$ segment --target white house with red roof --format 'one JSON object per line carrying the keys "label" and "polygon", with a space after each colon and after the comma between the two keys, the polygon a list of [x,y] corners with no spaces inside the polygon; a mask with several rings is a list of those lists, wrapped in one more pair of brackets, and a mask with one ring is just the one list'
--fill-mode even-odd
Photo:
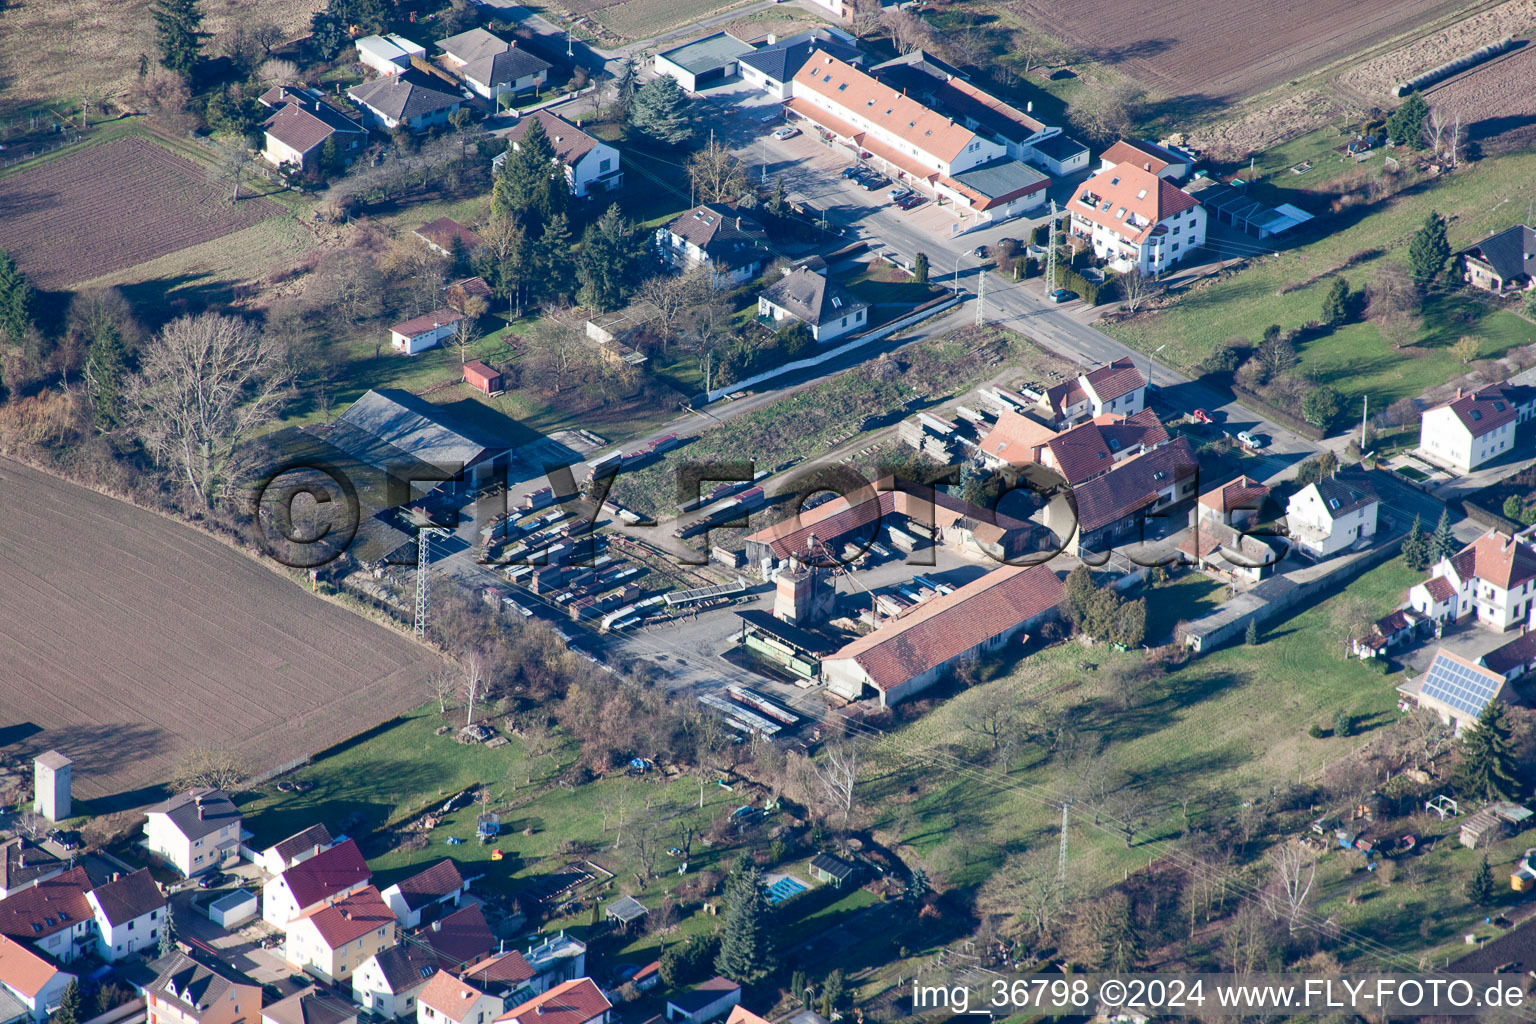
{"label": "white house with red roof", "polygon": [[525,1002],[506,1011],[495,1020],[500,1024],[608,1024],[613,1006],[596,984],[587,976],[559,984]]}
{"label": "white house with red roof", "polygon": [[416,997],[416,1024],[491,1024],[504,1010],[503,1000],[498,997],[481,991],[467,982],[440,969]]}
{"label": "white house with red roof", "polygon": [[1036,403],[1058,429],[1063,429],[1081,420],[1112,414],[1131,416],[1143,410],[1146,404],[1147,381],[1130,357],[1122,357],[1042,391],[1025,392]]}
{"label": "white house with red roof", "polygon": [[147,868],[115,877],[88,893],[87,898],[93,908],[97,929],[96,951],[107,961],[115,961],[143,949],[157,948],[161,929],[165,927],[167,901]]}
{"label": "white house with red roof", "polygon": [[288,868],[317,855],[334,844],[334,840],[327,826],[322,823],[317,823],[265,849],[243,851],[250,860],[270,875],[279,875]]}
{"label": "white house with red roof", "polygon": [[375,887],[369,886],[310,910],[288,924],[284,950],[286,962],[297,970],[303,970],[329,982],[346,980],[366,961],[399,943],[399,929],[394,915]]}
{"label": "white house with red roof", "polygon": [[1409,603],[1414,610],[1427,615],[1443,625],[1469,618],[1501,632],[1523,625],[1536,626],[1536,548],[1529,530],[1513,536],[1493,529],[1472,544],[1434,566],[1429,579],[1409,589]]}
{"label": "white house with red roof", "polygon": [[1244,530],[1258,521],[1263,506],[1270,494],[1271,488],[1243,474],[1230,482],[1202,493],[1198,502],[1197,515],[1203,521]]}
{"label": "white house with red roof", "polygon": [[1184,154],[1143,140],[1119,140],[1100,156],[1100,171],[1126,165],[1140,168],[1159,177],[1175,182],[1183,179],[1190,171],[1190,158]]}
{"label": "white house with red roof", "polygon": [[1169,441],[1169,435],[1153,411],[1145,409],[1132,416],[1105,414],[1055,435],[1041,445],[1036,462],[1055,471],[1072,486],[1106,474],[1119,462],[1159,447]]}
{"label": "white house with red roof", "polygon": [[876,692],[882,706],[890,706],[934,684],[952,667],[1002,646],[1015,635],[1054,615],[1063,597],[1062,583],[1047,565],[1001,567],[948,594],[922,602],[872,632],[845,645],[822,661],[822,678],[830,691],[851,701],[862,698],[868,687]]}
{"label": "white house with red roof", "polygon": [[1080,185],[1068,205],[1072,235],[1090,241],[1094,254],[1108,261],[1112,268],[1123,273],[1137,268],[1144,274],[1159,274],[1204,244],[1206,232],[1206,212],[1197,199],[1177,186],[1136,164],[1124,163],[1099,172]]}
{"label": "white house with red roof", "polygon": [[[623,184],[620,151],[547,110],[539,110],[525,115],[506,133],[510,150],[519,150],[519,141],[535,120],[539,122],[555,153],[555,159],[562,165],[572,195],[586,197],[594,192],[615,190]],[[505,158],[505,152],[493,159],[493,170],[498,171]]]}
{"label": "white house with red roof", "polygon": [[421,925],[424,919],[445,912],[445,907],[458,905],[468,886],[452,860],[445,859],[385,889],[381,895],[394,911],[402,927],[412,929]]}
{"label": "white house with red roof", "polygon": [[406,355],[414,355],[433,347],[454,334],[459,323],[466,319],[465,315],[454,310],[443,308],[395,325],[391,329],[391,345],[394,350]]}
{"label": "white house with red roof", "polygon": [[59,969],[46,959],[20,943],[0,935],[0,995],[8,996],[22,1007],[36,1024],[42,1024],[60,1004],[64,991],[75,978],[72,974]]}
{"label": "white house with red roof", "polygon": [[1431,461],[1466,473],[1513,450],[1518,425],[1536,417],[1536,388],[1509,384],[1499,384],[1465,392],[1459,388],[1453,400],[1426,410],[1421,415],[1420,452]]}
{"label": "white house with red roof", "polygon": [[1049,441],[1057,435],[1054,429],[1028,416],[1010,409],[1001,409],[995,424],[982,439],[979,450],[984,462],[991,468],[1026,465],[1040,462],[1042,452]]}
{"label": "white house with red roof", "polygon": [[290,922],[334,899],[357,891],[368,885],[371,873],[355,841],[349,839],[291,866],[265,884],[263,890],[263,920],[281,930],[286,930]]}

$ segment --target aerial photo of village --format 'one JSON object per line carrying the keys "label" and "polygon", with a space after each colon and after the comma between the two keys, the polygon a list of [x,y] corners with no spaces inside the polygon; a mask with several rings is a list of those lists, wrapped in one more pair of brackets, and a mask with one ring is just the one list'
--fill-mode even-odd
{"label": "aerial photo of village", "polygon": [[12,0],[0,7],[0,1024],[948,1024],[952,1021],[1536,1020],[1536,0],[1167,0]]}

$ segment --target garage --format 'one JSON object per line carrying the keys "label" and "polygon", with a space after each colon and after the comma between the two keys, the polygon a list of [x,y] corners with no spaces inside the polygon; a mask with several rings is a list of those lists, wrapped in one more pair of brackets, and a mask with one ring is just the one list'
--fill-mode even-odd
{"label": "garage", "polygon": [[720,32],[657,54],[654,59],[654,67],[657,73],[673,77],[685,91],[695,92],[738,75],[738,58],[755,51],[753,46],[725,32]]}

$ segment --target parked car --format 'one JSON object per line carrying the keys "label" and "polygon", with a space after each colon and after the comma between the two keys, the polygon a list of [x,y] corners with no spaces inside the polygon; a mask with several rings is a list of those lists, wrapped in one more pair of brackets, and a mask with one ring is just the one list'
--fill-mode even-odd
{"label": "parked car", "polygon": [[845,179],[854,179],[860,176],[863,172],[861,167],[855,165],[842,169],[841,176]]}
{"label": "parked car", "polygon": [[220,885],[227,881],[228,877],[222,872],[215,870],[199,876],[197,880],[197,887],[201,889],[209,889]]}
{"label": "parked car", "polygon": [[913,194],[911,189],[904,187],[898,187],[893,189],[889,192],[888,197],[893,203],[901,200]]}
{"label": "parked car", "polygon": [[780,141],[789,139],[799,135],[802,131],[798,128],[790,125],[786,125],[777,129],[772,133],[772,137]]}
{"label": "parked car", "polygon": [[1077,293],[1067,289],[1057,289],[1050,294],[1050,298],[1053,303],[1064,303],[1077,298]]}
{"label": "parked car", "polygon": [[983,244],[984,245],[978,245],[973,251],[973,255],[979,258],[987,258],[989,254],[989,250],[988,246]]}
{"label": "parked car", "polygon": [[1239,442],[1244,446],[1253,449],[1258,450],[1267,446],[1267,440],[1259,436],[1246,431],[1241,431],[1236,435]]}
{"label": "parked car", "polygon": [[904,211],[913,209],[925,203],[927,198],[919,194],[914,193],[897,202],[897,206]]}
{"label": "parked car", "polygon": [[890,180],[882,176],[876,176],[866,180],[863,186],[866,191],[875,191],[886,186],[891,184]]}
{"label": "parked car", "polygon": [[1202,408],[1196,408],[1190,416],[1195,421],[1202,424],[1212,424],[1214,420],[1209,412]]}

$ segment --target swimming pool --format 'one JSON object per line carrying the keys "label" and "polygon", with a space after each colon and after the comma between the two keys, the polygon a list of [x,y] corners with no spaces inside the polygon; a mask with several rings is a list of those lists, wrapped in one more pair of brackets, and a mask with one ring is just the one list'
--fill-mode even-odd
{"label": "swimming pool", "polygon": [[797,895],[807,890],[808,885],[791,876],[785,876],[778,879],[766,887],[766,897],[770,905],[776,905]]}

